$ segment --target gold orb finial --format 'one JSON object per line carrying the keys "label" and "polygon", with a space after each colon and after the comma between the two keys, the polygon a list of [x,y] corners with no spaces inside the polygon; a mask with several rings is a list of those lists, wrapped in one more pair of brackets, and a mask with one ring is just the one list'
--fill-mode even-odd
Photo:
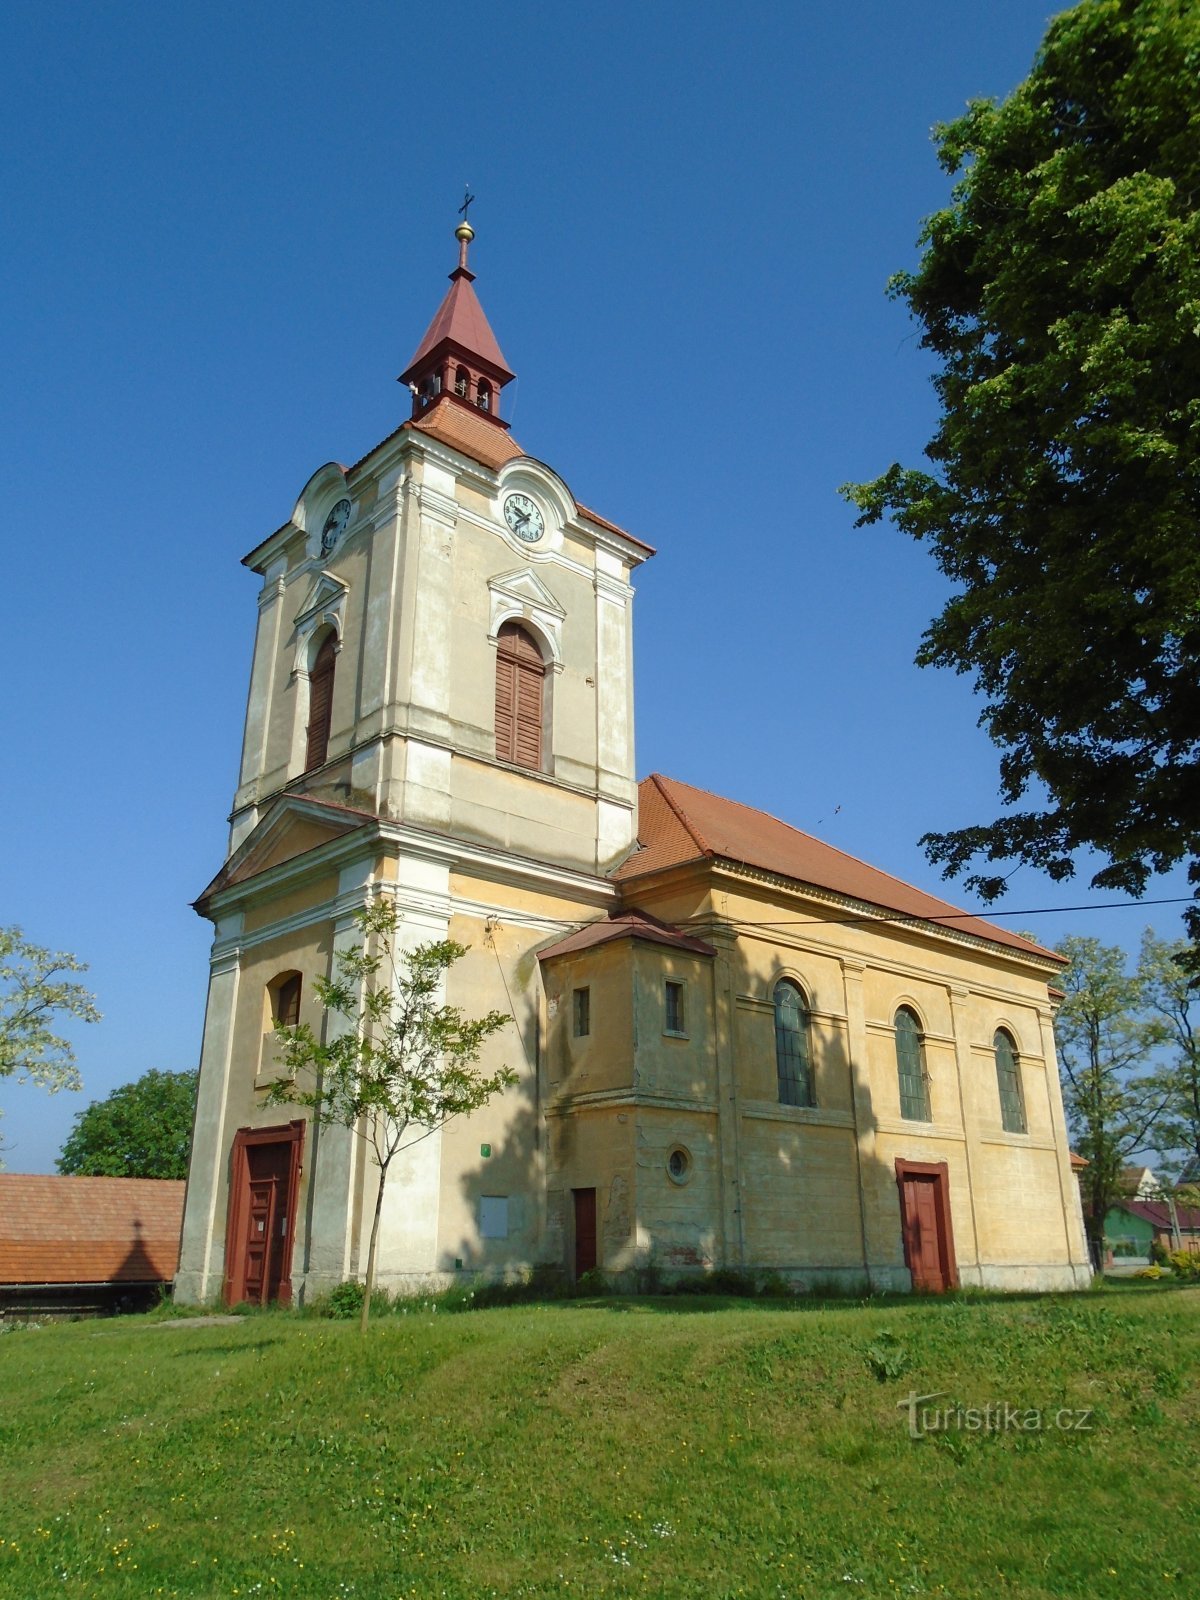
{"label": "gold orb finial", "polygon": [[464,220],[455,228],[455,236],[460,242],[469,243],[475,236],[474,230],[468,222]]}

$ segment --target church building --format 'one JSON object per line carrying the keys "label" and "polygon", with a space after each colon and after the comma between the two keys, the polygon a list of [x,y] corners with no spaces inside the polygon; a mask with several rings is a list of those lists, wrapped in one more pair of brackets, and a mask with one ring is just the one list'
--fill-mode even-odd
{"label": "church building", "polygon": [[517,444],[501,411],[511,373],[474,290],[466,221],[448,291],[400,380],[411,393],[411,416],[351,467],[329,462],[310,477],[286,522],[243,558],[261,584],[240,772],[225,863],[195,904],[214,927],[196,1119],[175,1297],[183,1302],[297,1300],[363,1274],[379,1175],[368,1145],[352,1132],[263,1104],[277,1070],[276,1021],[331,1028],[312,986],[360,936],[354,914],[380,896],[395,903],[403,948],[450,936],[470,949],[447,973],[447,999],[472,1016],[499,1009],[512,1020],[485,1045],[482,1068],[513,1067],[519,1080],[476,1113],[450,1122],[397,1157],[384,1194],[377,1275],[383,1287],[415,1289],[548,1267],[631,1286],[724,1268],[779,1275],[796,1286],[1074,1288],[1091,1278],[1053,1050],[1051,990],[1061,959],[757,810],[658,774],[635,780],[632,582],[652,548],[576,499],[565,478]]}

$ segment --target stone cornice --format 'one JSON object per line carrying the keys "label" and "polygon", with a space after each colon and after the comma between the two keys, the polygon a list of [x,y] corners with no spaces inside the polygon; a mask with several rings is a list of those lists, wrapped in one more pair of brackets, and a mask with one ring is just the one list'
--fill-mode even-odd
{"label": "stone cornice", "polygon": [[[997,941],[918,916],[888,909],[768,871],[724,858],[712,858],[713,877],[722,876],[738,881],[758,883],[780,890],[790,898],[800,898],[847,912],[847,917],[828,919],[830,927],[842,921],[867,929],[884,928],[907,930],[974,951],[985,950],[996,956],[1031,967],[1050,975],[1057,975],[1061,970],[1060,963]],[[963,913],[977,918],[978,913]]]}

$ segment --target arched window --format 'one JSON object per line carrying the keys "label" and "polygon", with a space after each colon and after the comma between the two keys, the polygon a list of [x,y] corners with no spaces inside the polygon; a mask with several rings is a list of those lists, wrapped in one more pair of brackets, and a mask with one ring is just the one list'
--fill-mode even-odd
{"label": "arched window", "polygon": [[456,369],[454,388],[455,395],[465,398],[468,394],[469,378],[467,370],[462,366]]}
{"label": "arched window", "polygon": [[531,635],[516,622],[507,622],[499,629],[496,676],[496,752],[499,759],[539,770],[542,763],[543,696],[545,667],[540,650]]}
{"label": "arched window", "polygon": [[1003,1130],[1022,1134],[1028,1132],[1022,1093],[1018,1058],[1015,1043],[1006,1030],[1001,1029],[995,1033],[993,1044],[996,1066]]}
{"label": "arched window", "polygon": [[300,972],[289,972],[278,976],[270,985],[272,1020],[289,1027],[297,1027],[300,1017],[300,1005],[302,978]]}
{"label": "arched window", "polygon": [[789,980],[780,980],[773,991],[775,1040],[779,1104],[810,1107],[815,1105],[810,1044],[809,1013],[804,997],[797,985]]}
{"label": "arched window", "polygon": [[919,1021],[915,1014],[905,1006],[897,1011],[894,1021],[901,1115],[906,1119],[927,1122],[931,1120],[924,1043]]}
{"label": "arched window", "polygon": [[489,411],[491,406],[491,387],[487,380],[481,378],[478,383],[477,392],[477,406],[484,411]]}
{"label": "arched window", "polygon": [[310,672],[309,691],[309,713],[305,767],[305,771],[310,771],[324,764],[327,758],[329,733],[331,723],[336,645],[336,636],[331,632],[326,637],[319,648]]}

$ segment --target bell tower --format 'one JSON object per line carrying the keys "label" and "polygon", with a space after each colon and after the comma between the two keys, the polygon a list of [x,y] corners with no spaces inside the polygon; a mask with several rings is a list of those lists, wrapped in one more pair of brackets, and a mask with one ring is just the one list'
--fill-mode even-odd
{"label": "bell tower", "polygon": [[288,520],[244,559],[263,580],[241,776],[232,811],[232,847],[243,845],[281,795],[298,795],[590,873],[607,874],[629,853],[636,835],[632,676],[632,573],[652,551],[644,543],[580,503],[561,476],[519,446],[500,414],[500,393],[514,377],[480,303],[468,257],[475,231],[465,219],[455,229],[459,258],[443,298],[401,379],[412,392],[410,416],[349,468],[330,461],[310,477]]}
{"label": "bell tower", "polygon": [[397,380],[408,385],[413,396],[412,417],[417,420],[443,395],[506,429],[499,416],[498,393],[513,378],[473,288],[475,274],[468,268],[468,249],[475,232],[465,219],[454,231],[459,243],[459,264],[450,275],[451,285],[409,365]]}

